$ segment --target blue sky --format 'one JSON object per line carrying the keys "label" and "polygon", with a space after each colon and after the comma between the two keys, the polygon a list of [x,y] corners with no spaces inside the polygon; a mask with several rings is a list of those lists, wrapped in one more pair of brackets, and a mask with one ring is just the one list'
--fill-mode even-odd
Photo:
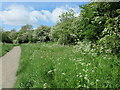
{"label": "blue sky", "polygon": [[29,24],[33,25],[34,29],[35,28],[41,25],[46,25],[50,26],[55,25],[56,22],[59,21],[59,17],[57,16],[62,15],[60,14],[69,10],[69,9],[73,9],[75,12],[77,17],[77,14],[78,16],[80,12],[79,5],[83,5],[87,3],[88,2],[3,2],[2,5],[2,9],[0,9],[0,25],[2,20],[2,25],[3,29],[8,30],[10,30],[14,28],[15,29],[19,30],[21,26],[26,25],[24,24]]}

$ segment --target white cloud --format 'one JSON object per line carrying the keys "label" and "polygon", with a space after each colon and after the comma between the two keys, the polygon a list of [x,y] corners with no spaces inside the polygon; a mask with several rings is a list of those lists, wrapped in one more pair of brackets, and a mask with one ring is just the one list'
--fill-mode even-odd
{"label": "white cloud", "polygon": [[36,24],[37,22],[37,18],[40,18],[45,19],[45,17],[41,15],[39,11],[35,11],[31,9],[33,8],[28,8],[30,7],[27,8],[23,6],[13,5],[7,8],[6,9],[6,10],[0,12],[0,16],[2,21],[3,21],[3,24],[13,25],[17,25],[30,24]]}
{"label": "white cloud", "polygon": [[67,12],[67,10],[72,9],[76,12],[76,17],[79,13],[79,8],[77,7],[71,8],[73,7],[68,6],[68,5],[56,8],[51,12],[47,10],[43,10],[39,11],[32,9],[34,8],[22,6],[17,5],[13,5],[11,6],[6,8],[4,11],[0,11],[0,18],[3,22],[3,24],[14,25],[20,25],[27,24],[31,24],[33,25],[38,24],[38,21],[41,22],[39,21],[50,22],[56,23],[59,19],[59,14],[60,16],[63,12]]}
{"label": "white cloud", "polygon": [[64,12],[67,12],[67,10],[63,8],[56,8],[52,13],[52,17],[53,15],[52,19],[54,23],[55,22],[58,20],[59,20],[59,16]]}

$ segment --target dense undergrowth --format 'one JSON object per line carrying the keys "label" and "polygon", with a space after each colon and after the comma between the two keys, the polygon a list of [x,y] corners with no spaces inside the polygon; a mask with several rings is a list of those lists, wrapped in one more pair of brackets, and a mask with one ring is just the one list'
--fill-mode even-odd
{"label": "dense undergrowth", "polygon": [[41,43],[39,44],[25,44],[21,45],[22,52],[19,69],[18,68],[17,77],[18,77],[15,86],[17,88],[116,88],[120,87],[119,82],[120,84],[119,77],[119,71],[118,73],[119,67],[119,59],[117,56],[109,54],[100,54],[98,55],[92,51],[93,52],[89,53],[86,50],[90,48],[86,46],[83,52],[83,46],[82,46],[78,48],[78,46],[66,46],[58,45],[54,43]]}

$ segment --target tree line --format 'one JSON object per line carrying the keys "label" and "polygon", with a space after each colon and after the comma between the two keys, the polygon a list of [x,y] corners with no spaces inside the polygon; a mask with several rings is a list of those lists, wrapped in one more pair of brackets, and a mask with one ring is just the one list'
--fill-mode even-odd
{"label": "tree line", "polygon": [[6,31],[2,30],[2,40],[0,40],[4,43],[30,43],[45,42],[49,42],[49,41],[53,42],[57,42],[58,44],[67,45],[75,45],[79,42],[87,41],[92,43],[91,46],[95,45],[95,48],[100,49],[104,52],[107,50],[110,50],[110,52],[115,53],[119,53],[120,47],[120,2],[92,2],[85,5],[80,6],[80,7],[82,10],[80,11],[80,15],[76,17],[75,14],[76,13],[72,10],[67,11],[69,12],[64,13],[60,16],[60,20],[53,26],[51,27],[43,25],[39,26],[37,29],[33,29],[32,26],[33,25],[26,25],[22,26],[20,30],[17,33],[14,29],[10,31]]}
{"label": "tree line", "polygon": [[42,25],[36,29],[34,29],[33,30],[32,25],[25,25],[21,27],[21,28],[18,32],[14,29],[10,31],[2,31],[2,40],[0,40],[4,43],[32,43],[41,42],[45,42],[50,41],[49,34],[51,27]]}

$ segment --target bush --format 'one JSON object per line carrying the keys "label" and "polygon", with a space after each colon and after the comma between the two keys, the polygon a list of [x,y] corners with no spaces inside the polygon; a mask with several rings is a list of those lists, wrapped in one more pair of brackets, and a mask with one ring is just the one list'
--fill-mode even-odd
{"label": "bush", "polygon": [[111,53],[115,54],[120,53],[119,49],[120,51],[120,38],[118,36],[114,35],[106,35],[106,36],[102,38],[98,41],[98,45],[97,46],[99,50],[98,51],[106,53]]}
{"label": "bush", "polygon": [[60,44],[65,44],[63,45],[70,44],[75,44],[77,36],[76,33],[75,29],[73,29],[73,25],[75,18],[76,20],[75,13],[72,11],[74,10],[71,10],[67,12],[62,14],[60,17],[60,21],[53,27],[52,26],[51,34],[51,38],[53,41],[57,41],[59,45]]}
{"label": "bush", "polygon": [[8,31],[3,31],[2,34],[2,42],[5,43],[12,43],[12,40],[9,35],[11,33]]}
{"label": "bush", "polygon": [[43,26],[43,25],[39,27],[34,31],[34,33],[33,37],[34,41],[39,42],[46,42],[50,41],[50,38],[49,33],[51,28],[47,26]]}

